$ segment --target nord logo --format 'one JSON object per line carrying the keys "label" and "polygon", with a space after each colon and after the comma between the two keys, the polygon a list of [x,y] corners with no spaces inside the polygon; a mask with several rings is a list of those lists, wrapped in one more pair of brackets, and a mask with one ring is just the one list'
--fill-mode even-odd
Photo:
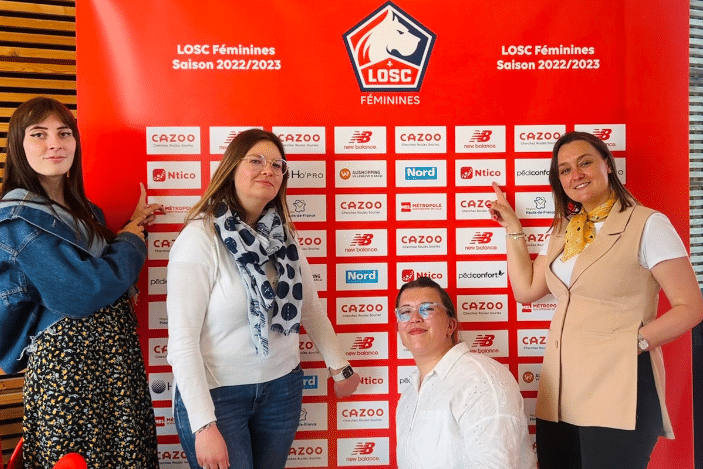
{"label": "nord logo", "polygon": [[406,180],[437,180],[437,167],[407,167],[405,172],[405,176]]}
{"label": "nord logo", "polygon": [[318,376],[316,375],[310,375],[308,376],[304,376],[303,379],[303,389],[318,389]]}
{"label": "nord logo", "polygon": [[346,283],[378,283],[378,270],[354,270],[350,271],[346,271]]}

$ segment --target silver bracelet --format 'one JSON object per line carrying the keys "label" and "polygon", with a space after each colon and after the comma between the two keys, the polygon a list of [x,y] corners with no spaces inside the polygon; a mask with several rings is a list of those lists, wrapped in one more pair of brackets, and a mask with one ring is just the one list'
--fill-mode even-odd
{"label": "silver bracelet", "polygon": [[514,239],[525,238],[526,236],[525,232],[523,231],[519,231],[521,232],[511,233],[507,233],[506,231],[506,237],[510,237]]}
{"label": "silver bracelet", "polygon": [[205,425],[197,430],[196,430],[194,434],[196,435],[207,429],[212,426],[216,424],[216,421],[211,421],[213,422],[210,422]]}

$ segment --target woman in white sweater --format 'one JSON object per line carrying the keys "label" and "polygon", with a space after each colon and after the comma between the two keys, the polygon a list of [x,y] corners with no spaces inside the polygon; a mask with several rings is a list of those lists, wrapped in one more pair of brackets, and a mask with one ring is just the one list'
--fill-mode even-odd
{"label": "woman in white sweater", "polygon": [[169,253],[167,306],[169,329],[168,360],[173,369],[175,385],[174,414],[179,436],[191,468],[223,469],[230,467],[255,468],[283,468],[298,426],[302,400],[302,372],[299,362],[299,329],[302,324],[331,370],[337,396],[347,396],[354,392],[360,380],[344,357],[330,322],[315,290],[309,265],[298,249],[285,197],[288,174],[283,145],[275,135],[264,130],[250,129],[239,134],[230,144],[204,195],[187,216],[186,224]]}

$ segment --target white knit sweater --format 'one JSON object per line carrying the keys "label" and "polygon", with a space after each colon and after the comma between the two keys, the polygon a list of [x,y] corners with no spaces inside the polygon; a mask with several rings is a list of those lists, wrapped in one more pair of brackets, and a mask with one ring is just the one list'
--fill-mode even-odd
{"label": "white knit sweater", "polygon": [[[175,387],[179,390],[188,414],[191,427],[197,429],[215,419],[214,406],[208,390],[222,386],[261,383],[278,378],[288,373],[299,364],[299,335],[269,332],[269,354],[266,358],[257,355],[251,338],[248,320],[246,291],[233,257],[207,222],[197,220],[189,223],[178,236],[170,252],[167,277],[168,361],[173,370]],[[348,364],[340,347],[333,329],[315,289],[309,264],[301,254],[302,277],[304,286],[301,323],[328,366],[336,370]],[[274,266],[267,264],[272,273]]]}

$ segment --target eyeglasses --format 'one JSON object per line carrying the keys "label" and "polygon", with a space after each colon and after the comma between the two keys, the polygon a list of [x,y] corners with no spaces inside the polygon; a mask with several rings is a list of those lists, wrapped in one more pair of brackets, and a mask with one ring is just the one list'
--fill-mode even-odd
{"label": "eyeglasses", "polygon": [[447,308],[438,303],[424,302],[417,306],[404,305],[395,309],[396,316],[399,322],[405,322],[409,321],[414,311],[418,312],[422,319],[428,319],[434,316],[438,312],[443,311],[447,312]]}
{"label": "eyeglasses", "polygon": [[246,168],[253,172],[259,172],[263,171],[267,164],[270,164],[272,169],[273,174],[280,176],[286,174],[287,170],[288,170],[286,161],[282,159],[267,160],[263,155],[250,155],[243,158],[246,163]]}

